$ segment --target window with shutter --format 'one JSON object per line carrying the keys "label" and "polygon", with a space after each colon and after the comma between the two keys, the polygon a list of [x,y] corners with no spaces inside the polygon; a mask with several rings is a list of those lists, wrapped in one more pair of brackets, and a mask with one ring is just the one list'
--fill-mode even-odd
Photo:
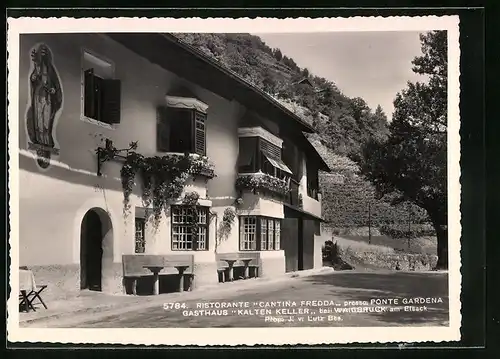
{"label": "window with shutter", "polygon": [[84,52],[82,68],[83,70],[83,95],[82,102],[83,108],[82,119],[91,123],[101,125],[108,128],[112,125],[120,123],[121,113],[121,84],[120,80],[113,79],[114,75],[114,66],[109,62],[89,53]]}
{"label": "window with shutter", "polygon": [[89,118],[96,119],[95,99],[94,78],[94,69],[90,68],[84,72],[84,116]]}
{"label": "window with shutter", "polygon": [[239,173],[254,173],[258,171],[261,171],[274,177],[286,180],[292,175],[292,171],[288,167],[281,158],[281,153],[282,151],[280,147],[260,137],[239,137],[239,146],[238,169]]}
{"label": "window with shutter", "polygon": [[112,124],[116,124],[120,123],[121,111],[121,81],[114,79],[106,79],[102,81],[102,91],[101,89],[102,97],[102,115],[100,121],[105,123]]}
{"label": "window with shutter", "polygon": [[258,143],[257,138],[253,137],[240,137],[239,142],[238,169],[239,173],[253,173],[257,171],[257,165],[258,151],[257,153]]}
{"label": "window with shutter", "polygon": [[193,122],[193,111],[188,109],[168,108],[167,114],[167,118],[170,128],[169,145],[168,152],[187,153],[192,153],[194,149],[194,142],[193,135],[194,137]]}
{"label": "window with shutter", "polygon": [[195,131],[194,135],[195,137],[194,141],[195,145],[195,153],[205,156],[206,152],[206,140],[205,121],[206,117],[203,113],[195,112],[194,120],[195,124]]}
{"label": "window with shutter", "polygon": [[281,148],[263,139],[261,139],[261,151],[272,158],[281,159]]}
{"label": "window with shutter", "polygon": [[191,109],[168,107],[159,107],[157,110],[157,151],[162,152],[191,153],[195,153],[204,156],[206,155],[206,114]]}
{"label": "window with shutter", "polygon": [[168,120],[167,113],[168,109],[165,107],[158,107],[157,110],[157,152],[168,152],[169,150],[170,128]]}

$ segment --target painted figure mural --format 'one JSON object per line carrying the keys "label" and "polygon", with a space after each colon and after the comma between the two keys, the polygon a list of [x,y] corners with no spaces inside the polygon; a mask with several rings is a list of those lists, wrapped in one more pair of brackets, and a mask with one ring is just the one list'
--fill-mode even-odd
{"label": "painted figure mural", "polygon": [[57,155],[60,151],[55,147],[55,143],[53,131],[57,114],[62,107],[63,101],[63,94],[59,77],[54,66],[52,54],[48,46],[44,44],[40,44],[31,51],[32,69],[30,76],[30,99],[26,116],[26,123],[29,142],[28,145],[29,149],[36,151],[38,165],[44,169],[48,168],[50,164],[50,159],[53,154]]}

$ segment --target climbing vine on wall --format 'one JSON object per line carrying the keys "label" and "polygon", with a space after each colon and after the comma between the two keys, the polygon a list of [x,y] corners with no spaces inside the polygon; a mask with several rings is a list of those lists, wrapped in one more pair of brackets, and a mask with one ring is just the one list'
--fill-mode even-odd
{"label": "climbing vine on wall", "polygon": [[227,240],[231,231],[231,229],[235,221],[236,216],[237,216],[236,212],[233,208],[229,207],[224,210],[221,223],[219,225],[217,231],[217,237],[215,243],[215,250],[217,253],[217,248],[223,240]]}
{"label": "climbing vine on wall", "polygon": [[282,196],[286,196],[290,191],[290,187],[286,181],[269,175],[264,173],[257,173],[259,174],[241,175],[237,178],[235,185],[236,189],[241,191],[244,190],[250,190],[256,193],[260,191],[268,192]]}
{"label": "climbing vine on wall", "polygon": [[332,176],[324,175],[320,179],[320,187],[323,189],[322,194],[322,208],[324,216],[327,221],[329,226],[336,228],[352,228],[368,226],[378,227],[400,225],[407,227],[408,220],[411,220],[413,227],[417,224],[424,224],[428,221],[426,213],[422,209],[412,205],[409,211],[407,202],[397,205],[393,205],[385,200],[376,197],[374,188],[369,183],[358,178],[352,178],[348,179],[344,182],[339,182],[333,179]]}
{"label": "climbing vine on wall", "polygon": [[[136,175],[141,179],[142,189],[142,200],[146,207],[152,206],[153,217],[156,228],[159,223],[163,211],[172,203],[179,199],[190,176],[203,176],[207,178],[215,177],[214,169],[208,158],[195,155],[186,154],[182,155],[176,154],[170,154],[163,156],[146,157],[136,152],[138,142],[132,142],[128,149],[116,149],[108,139],[105,148],[98,148],[97,152],[101,162],[120,158],[124,160],[120,173],[124,199],[124,206],[123,211],[125,218],[131,213],[130,198],[136,183]],[[188,194],[182,201],[188,203],[198,203],[199,195]]]}
{"label": "climbing vine on wall", "polygon": [[230,207],[229,207],[224,210],[224,211],[221,222],[218,229],[218,235],[219,239],[227,239],[230,233],[236,217],[236,213],[234,209]]}
{"label": "climbing vine on wall", "polygon": [[199,214],[199,202],[200,196],[197,192],[193,191],[185,194],[182,200],[182,204],[186,210],[188,215],[187,214],[188,225],[190,229],[192,234],[197,234],[199,226],[198,216]]}

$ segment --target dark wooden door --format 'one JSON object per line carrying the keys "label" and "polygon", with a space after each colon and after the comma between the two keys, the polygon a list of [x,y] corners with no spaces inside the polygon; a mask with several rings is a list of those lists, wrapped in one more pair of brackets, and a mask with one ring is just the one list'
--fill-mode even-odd
{"label": "dark wooden door", "polygon": [[102,244],[102,225],[99,216],[95,211],[91,210],[85,216],[82,225],[84,228],[86,247],[85,265],[86,273],[86,285],[85,287],[91,290],[101,291],[102,253],[103,255]]}
{"label": "dark wooden door", "polygon": [[299,253],[302,257],[302,265],[298,270],[303,270],[312,269],[314,266],[314,241],[315,225],[314,220],[308,220],[304,219],[302,222],[302,228],[301,235],[298,240],[302,242],[302,251]]}
{"label": "dark wooden door", "polygon": [[285,268],[286,272],[297,271],[298,269],[298,231],[299,227],[298,223],[298,219],[294,218],[285,218],[283,222],[281,230],[281,249],[284,250],[285,258]]}

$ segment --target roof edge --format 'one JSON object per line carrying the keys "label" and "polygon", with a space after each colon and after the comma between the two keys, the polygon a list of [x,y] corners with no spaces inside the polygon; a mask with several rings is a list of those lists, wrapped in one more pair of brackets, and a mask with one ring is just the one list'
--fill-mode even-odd
{"label": "roof edge", "polygon": [[201,51],[188,44],[170,33],[158,33],[162,36],[197,57],[201,60],[206,62],[225,74],[258,94],[295,121],[310,133],[316,133],[315,129],[305,121],[281,104],[271,96],[264,91],[244,79],[232,70],[228,69],[215,60],[202,53]]}

